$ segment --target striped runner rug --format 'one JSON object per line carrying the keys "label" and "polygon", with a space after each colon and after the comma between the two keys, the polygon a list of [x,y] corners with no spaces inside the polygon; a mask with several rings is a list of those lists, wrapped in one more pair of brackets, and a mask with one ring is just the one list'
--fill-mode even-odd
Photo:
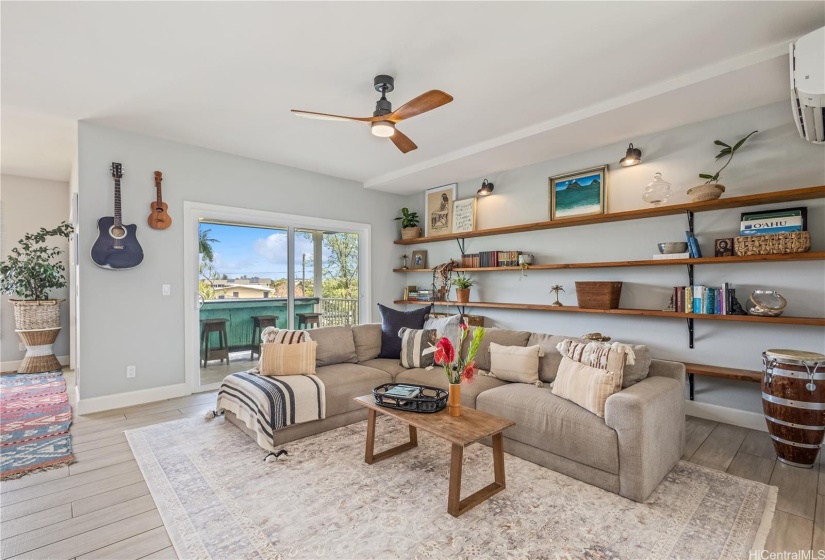
{"label": "striped runner rug", "polygon": [[66,391],[66,383],[61,371],[34,374],[0,374],[0,480],[16,478],[33,471],[56,467],[74,462],[69,431],[72,420],[72,411]]}

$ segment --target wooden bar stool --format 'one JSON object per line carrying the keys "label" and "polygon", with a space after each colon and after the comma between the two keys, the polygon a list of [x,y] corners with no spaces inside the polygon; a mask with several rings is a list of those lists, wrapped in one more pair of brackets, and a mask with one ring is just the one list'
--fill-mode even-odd
{"label": "wooden bar stool", "polygon": [[258,354],[260,357],[261,337],[260,339],[262,330],[268,327],[277,327],[278,316],[274,315],[263,315],[259,316],[251,316],[253,323],[251,343],[250,360],[254,360],[254,355]]}
{"label": "wooden bar stool", "polygon": [[[203,359],[203,367],[207,367],[207,361],[211,360],[220,359],[222,364],[224,359],[229,365],[229,355],[226,330],[226,325],[229,319],[221,318],[201,320],[201,340],[203,348],[202,361]],[[219,347],[210,350],[210,334],[217,331],[219,339]]]}
{"label": "wooden bar stool", "polygon": [[309,330],[312,326],[319,327],[320,325],[320,321],[321,313],[297,313],[297,323],[296,328],[300,329],[302,325]]}

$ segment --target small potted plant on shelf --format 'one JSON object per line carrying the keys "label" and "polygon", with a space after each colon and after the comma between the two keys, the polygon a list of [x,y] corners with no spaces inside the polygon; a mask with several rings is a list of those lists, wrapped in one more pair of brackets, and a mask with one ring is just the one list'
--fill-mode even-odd
{"label": "small potted plant on shelf", "polygon": [[454,281],[456,296],[456,301],[459,303],[469,303],[470,289],[475,284],[474,280],[463,275],[457,277]]}
{"label": "small potted plant on shelf", "polygon": [[402,230],[401,229],[402,239],[415,239],[421,237],[421,230],[419,226],[418,227],[419,219],[417,212],[410,212],[408,208],[405,207],[401,209],[402,216],[394,218],[397,220],[401,220]]}
{"label": "small potted plant on shelf", "polygon": [[38,373],[60,369],[60,364],[50,349],[60,330],[60,304],[64,299],[49,299],[49,291],[66,287],[65,267],[58,257],[64,252],[57,247],[44,245],[47,239],[53,237],[70,237],[74,228],[63,221],[58,227],[51,229],[41,228],[38,232],[26,234],[11,251],[7,259],[0,263],[0,293],[16,296],[22,299],[11,299],[14,309],[16,330],[29,350],[18,369],[18,373]]}
{"label": "small potted plant on shelf", "polygon": [[717,161],[726,156],[730,159],[714,175],[699,173],[699,177],[707,180],[704,184],[690,189],[686,192],[690,197],[692,202],[697,202],[718,199],[725,191],[725,187],[718,183],[721,172],[731,163],[733,156],[753,134],[759,131],[753,131],[732,146],[720,140],[715,140],[714,145],[723,146],[716,158]]}

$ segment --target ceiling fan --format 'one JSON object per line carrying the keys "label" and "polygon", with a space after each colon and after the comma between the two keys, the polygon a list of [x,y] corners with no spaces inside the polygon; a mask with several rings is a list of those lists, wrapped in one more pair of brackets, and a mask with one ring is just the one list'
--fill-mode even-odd
{"label": "ceiling fan", "polygon": [[379,137],[389,137],[398,149],[404,153],[417,149],[416,144],[405,135],[395,128],[396,123],[437,108],[452,101],[452,96],[440,90],[431,90],[418,96],[394,111],[386,94],[394,90],[394,78],[387,75],[379,75],[374,78],[374,88],[381,93],[381,97],[376,103],[376,109],[371,117],[351,117],[298,110],[293,109],[292,112],[299,116],[327,120],[352,121],[370,123],[372,134]]}

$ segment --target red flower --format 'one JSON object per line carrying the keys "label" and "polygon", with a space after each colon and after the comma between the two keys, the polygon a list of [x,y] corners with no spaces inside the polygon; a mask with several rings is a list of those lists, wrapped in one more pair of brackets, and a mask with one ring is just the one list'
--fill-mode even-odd
{"label": "red flower", "polygon": [[459,325],[461,329],[461,330],[466,331],[468,330],[468,326],[463,322],[462,321]]}
{"label": "red flower", "polygon": [[469,382],[473,380],[476,375],[478,371],[476,365],[474,361],[468,363],[464,369],[462,373],[462,378]]}
{"label": "red flower", "polygon": [[448,338],[444,337],[437,342],[434,358],[435,363],[441,365],[449,364],[453,362],[455,358],[455,352],[453,347]]}

